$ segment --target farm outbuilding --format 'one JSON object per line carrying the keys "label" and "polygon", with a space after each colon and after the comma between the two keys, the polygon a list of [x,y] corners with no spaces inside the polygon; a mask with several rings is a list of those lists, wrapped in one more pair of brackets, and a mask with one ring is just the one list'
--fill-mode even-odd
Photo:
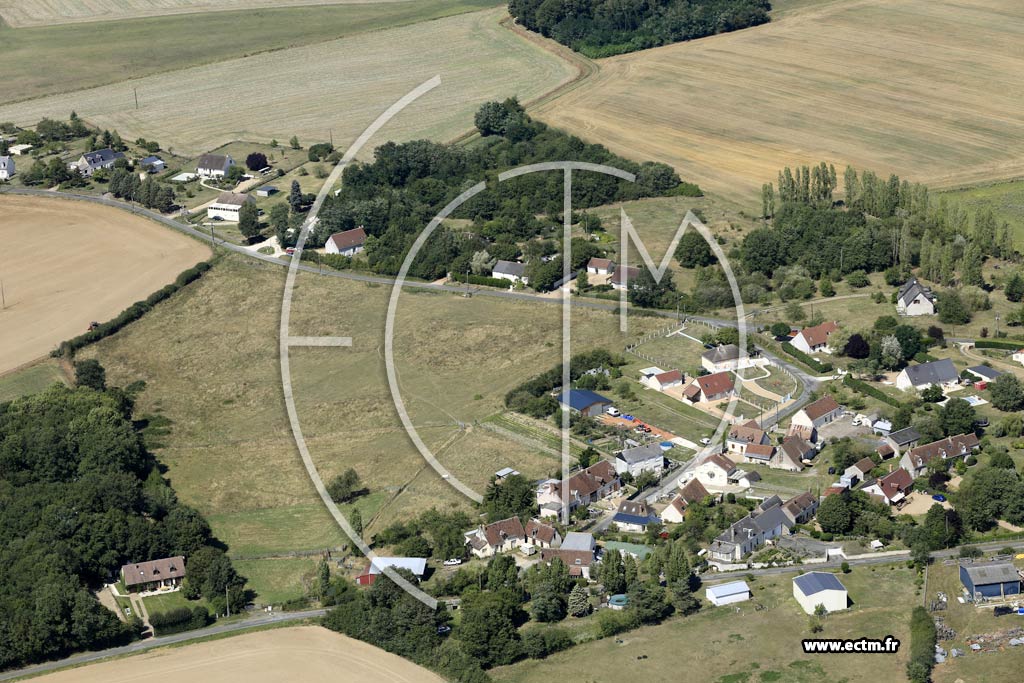
{"label": "farm outbuilding", "polygon": [[818,605],[823,605],[827,612],[846,610],[848,606],[848,597],[847,590],[833,573],[813,571],[793,578],[793,595],[807,614],[813,614]]}
{"label": "farm outbuilding", "polygon": [[750,599],[751,593],[749,587],[744,580],[711,586],[706,589],[705,593],[707,600],[716,606],[726,605],[744,601]]}
{"label": "farm outbuilding", "polygon": [[1008,562],[990,562],[986,563],[964,564],[959,565],[960,582],[973,598],[1000,598],[1013,595],[1019,595],[1021,582],[1020,575],[1014,565]]}

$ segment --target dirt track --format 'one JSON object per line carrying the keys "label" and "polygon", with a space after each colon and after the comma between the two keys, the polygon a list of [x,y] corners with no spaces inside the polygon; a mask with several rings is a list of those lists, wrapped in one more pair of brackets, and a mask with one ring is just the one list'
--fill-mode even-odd
{"label": "dirt track", "polygon": [[0,311],[0,374],[48,354],[59,342],[84,332],[91,321],[107,321],[128,306],[174,280],[177,274],[209,256],[209,249],[202,244],[151,221],[115,209],[79,202],[26,197],[0,196],[0,275],[7,307]]}
{"label": "dirt track", "polygon": [[280,681],[330,681],[334,683],[400,683],[441,682],[438,676],[395,655],[317,626],[306,626],[258,632],[176,648],[155,650],[149,653],[58,672],[33,679],[42,683],[134,683],[141,680],[189,680],[207,683],[276,683]]}

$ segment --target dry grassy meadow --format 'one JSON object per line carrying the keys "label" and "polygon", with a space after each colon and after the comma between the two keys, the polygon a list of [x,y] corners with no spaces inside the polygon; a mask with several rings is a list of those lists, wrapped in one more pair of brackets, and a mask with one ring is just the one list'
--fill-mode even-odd
{"label": "dry grassy meadow", "polygon": [[155,0],[21,0],[0,0],[0,17],[10,26],[16,28],[83,22],[105,21],[121,19],[192,13],[255,9],[304,5],[327,5],[382,4],[400,2],[414,2],[418,0]]}
{"label": "dry grassy meadow", "polygon": [[138,655],[98,663],[41,676],[35,679],[41,683],[110,683],[123,681],[171,679],[203,681],[207,683],[225,683],[243,680],[249,683],[275,683],[279,681],[303,681],[328,680],[340,683],[439,683],[442,679],[431,672],[404,659],[364,643],[316,626],[302,626],[261,631],[169,649],[165,648]]}
{"label": "dry grassy meadow", "polygon": [[[538,45],[498,25],[504,10],[487,10],[386,30],[359,34],[332,41],[159,74],[125,82],[0,107],[0,120],[32,125],[44,116],[65,118],[72,109],[89,122],[103,128],[117,129],[126,140],[142,136],[160,141],[164,148],[191,156],[236,140],[268,141],[273,138],[284,141],[296,134],[304,144],[332,139],[342,149],[392,103],[418,85],[438,74],[443,84],[411,106],[389,125],[387,138],[397,140],[425,137],[437,140],[451,139],[472,126],[472,114],[484,101],[516,95],[525,101],[538,96],[575,77],[576,68]],[[134,108],[134,88],[138,91],[140,109]]]}
{"label": "dry grassy meadow", "polygon": [[766,26],[602,60],[597,76],[539,108],[537,114],[550,124],[566,128],[635,158],[657,159],[674,165],[682,177],[697,182],[706,190],[752,206],[763,182],[773,181],[781,166],[829,161],[898,174],[939,188],[1024,175],[1024,125],[1018,114],[1024,78],[1024,56],[1019,49],[1024,33],[1024,6],[1015,0],[857,0],[852,2],[827,0],[791,8]]}
{"label": "dry grassy meadow", "polygon": [[210,255],[207,246],[148,220],[113,208],[84,203],[41,198],[5,196],[0,197],[0,238],[8,245],[26,244],[26,236],[52,247],[44,255],[12,247],[0,253],[0,273],[7,307],[0,311],[0,374],[43,356],[64,340],[85,332],[90,322],[110,319],[123,309],[174,280],[179,273]]}

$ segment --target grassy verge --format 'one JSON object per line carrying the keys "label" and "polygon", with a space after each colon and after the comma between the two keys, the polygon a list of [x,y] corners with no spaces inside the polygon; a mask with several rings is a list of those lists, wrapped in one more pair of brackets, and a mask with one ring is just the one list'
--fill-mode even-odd
{"label": "grassy verge", "polygon": [[49,359],[44,361],[28,366],[0,376],[0,402],[12,400],[27,395],[43,391],[55,382],[66,383],[67,379],[56,360]]}

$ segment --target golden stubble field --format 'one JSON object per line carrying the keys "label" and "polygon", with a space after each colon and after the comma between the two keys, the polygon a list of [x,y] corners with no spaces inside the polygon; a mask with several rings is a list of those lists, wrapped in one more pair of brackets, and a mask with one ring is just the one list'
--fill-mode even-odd
{"label": "golden stubble field", "polygon": [[42,683],[124,683],[141,680],[195,680],[207,683],[233,683],[240,680],[249,683],[275,683],[279,681],[304,681],[327,680],[338,683],[440,683],[442,678],[398,656],[315,625],[268,630],[180,647],[159,649],[148,653],[99,663],[46,675],[33,679]]}
{"label": "golden stubble field", "polygon": [[0,17],[10,26],[16,28],[83,22],[103,21],[177,14],[298,6],[412,2],[417,0],[0,0]]}
{"label": "golden stubble field", "polygon": [[1024,175],[1024,121],[1019,114],[1024,81],[1024,5],[1017,0],[857,0],[845,2],[826,0],[787,11],[769,25],[599,61],[600,73],[574,90],[541,106],[535,114],[550,124],[566,128],[633,158],[662,160],[675,166],[683,178],[700,183],[703,190],[751,205],[756,202],[762,183],[774,180],[780,167],[829,160],[841,171],[846,163],[943,187]]}
{"label": "golden stubble field", "polygon": [[87,203],[41,198],[0,196],[0,239],[7,247],[0,252],[0,280],[3,284],[6,307],[0,311],[0,374],[45,355],[62,341],[84,332],[91,321],[107,321],[128,306],[173,281],[179,273],[209,256],[209,249],[202,244],[151,221],[116,209]]}
{"label": "golden stubble field", "polygon": [[[499,24],[506,11],[497,8],[396,28],[359,34],[327,42],[219,62],[0,107],[0,119],[30,126],[45,116],[65,119],[72,109],[92,125],[117,130],[128,140],[140,136],[159,140],[164,148],[192,156],[235,140],[286,141],[296,134],[304,146],[329,139],[344,150],[378,115],[419,84],[439,74],[443,84],[407,108],[388,126],[388,139],[450,139],[471,128],[475,111],[485,101],[517,95],[526,102],[576,77],[577,67]],[[134,106],[134,90],[138,90],[139,108]]]}

